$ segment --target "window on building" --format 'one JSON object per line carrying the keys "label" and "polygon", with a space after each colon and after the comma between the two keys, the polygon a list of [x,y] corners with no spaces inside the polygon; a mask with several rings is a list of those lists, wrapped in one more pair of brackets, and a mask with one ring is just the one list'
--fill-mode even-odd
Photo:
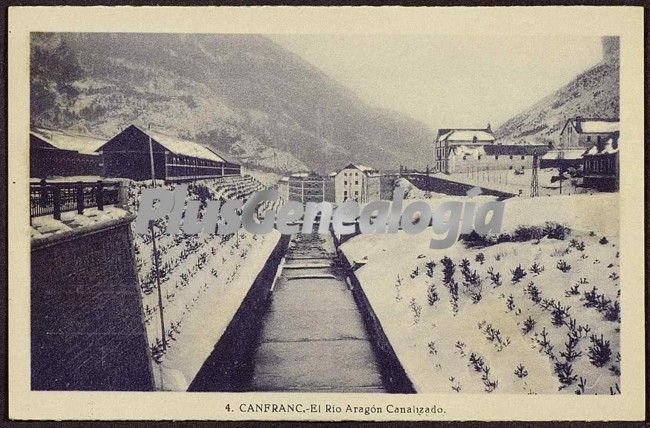
{"label": "window on building", "polygon": [[495,157],[495,160],[498,160],[498,155],[495,155],[494,159]]}
{"label": "window on building", "polygon": [[526,157],[522,155],[521,158],[521,160],[524,160],[525,158]]}
{"label": "window on building", "polygon": [[355,185],[358,185],[359,184],[358,180],[355,180]]}
{"label": "window on building", "polygon": [[478,160],[481,160],[482,155],[478,155]]}
{"label": "window on building", "polygon": [[513,159],[513,155],[510,155],[509,158],[510,159],[512,160]]}
{"label": "window on building", "polygon": [[347,180],[344,180],[344,185],[347,185],[348,184]]}
{"label": "window on building", "polygon": [[354,194],[355,192],[355,196],[358,196],[359,192],[358,190],[355,190]]}
{"label": "window on building", "polygon": [[510,164],[509,169],[512,170],[513,168],[512,164],[511,166]]}
{"label": "window on building", "polygon": [[347,196],[348,193],[347,190],[344,190],[343,194],[345,195],[343,196]]}

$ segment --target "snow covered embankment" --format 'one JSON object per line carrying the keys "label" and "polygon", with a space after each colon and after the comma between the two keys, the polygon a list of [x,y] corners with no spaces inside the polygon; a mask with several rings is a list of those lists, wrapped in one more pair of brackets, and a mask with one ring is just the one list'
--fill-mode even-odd
{"label": "snow covered embankment", "polygon": [[[503,232],[509,234],[510,240],[483,248],[466,248],[462,241],[443,251],[429,249],[430,231],[417,235],[359,235],[341,246],[350,262],[365,260],[366,264],[355,273],[404,369],[418,392],[521,393],[551,393],[612,394],[620,392],[620,294],[618,228],[618,194],[602,194],[590,196],[563,196],[526,199],[514,198],[506,201]],[[522,240],[528,232],[524,229],[515,232],[519,225],[539,225],[543,232],[546,221],[564,224],[572,230],[564,237],[561,228],[549,228],[551,236],[565,239]]]}
{"label": "snow covered embankment", "polygon": [[[151,236],[134,234],[136,259],[142,294],[146,328],[153,359],[154,375],[157,389],[181,391],[186,390],[224,332],[281,236],[277,231],[263,235],[254,235],[241,230],[236,234],[226,236],[208,235],[167,235],[159,232],[164,222],[157,222],[155,226],[158,247],[167,349],[163,349]],[[232,197],[246,197],[236,190],[245,189],[246,193],[260,189],[248,181],[223,187],[223,183],[206,181],[189,187],[190,196],[194,198],[217,199],[224,191],[233,193]],[[130,192],[131,204],[135,212],[138,198],[145,185],[133,182]]]}

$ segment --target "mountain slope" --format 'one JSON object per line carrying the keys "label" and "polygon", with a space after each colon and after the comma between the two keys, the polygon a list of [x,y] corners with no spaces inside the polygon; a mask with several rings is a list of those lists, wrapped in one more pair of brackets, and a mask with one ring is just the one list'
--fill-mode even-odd
{"label": "mountain slope", "polygon": [[130,123],[153,124],[157,129],[184,137],[193,137],[245,163],[283,170],[312,169],[325,173],[352,161],[395,170],[398,164],[418,165],[432,162],[430,146],[434,134],[422,124],[393,112],[373,108],[367,105],[354,94],[310,64],[266,38],[256,35],[40,33],[32,36],[31,99],[31,125],[77,130],[109,137]]}
{"label": "mountain slope", "polygon": [[498,128],[494,134],[503,142],[519,142],[523,140],[530,143],[540,143],[557,142],[559,134],[567,119],[577,116],[588,117],[619,118],[619,65],[617,61],[603,61],[585,72],[579,75],[571,82],[540,101],[527,110],[510,119]]}

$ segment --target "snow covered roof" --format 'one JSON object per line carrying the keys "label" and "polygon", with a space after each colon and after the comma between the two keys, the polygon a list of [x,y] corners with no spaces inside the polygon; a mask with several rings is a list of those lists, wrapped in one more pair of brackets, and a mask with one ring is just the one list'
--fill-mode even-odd
{"label": "snow covered roof", "polygon": [[456,142],[460,141],[467,142],[471,142],[475,141],[484,143],[487,142],[491,143],[496,140],[489,127],[484,129],[439,129],[437,140],[440,141]]}
{"label": "snow covered roof", "polygon": [[569,119],[562,130],[562,134],[568,124],[571,123],[578,133],[593,133],[602,134],[618,132],[619,130],[619,119],[591,118],[576,117],[576,118]]}
{"label": "snow covered roof", "polygon": [[211,149],[198,143],[165,134],[155,131],[147,131],[137,128],[142,132],[152,137],[157,142],[168,150],[173,153],[190,157],[201,158],[219,162],[226,162],[226,160],[217,154]]}
{"label": "snow covered roof", "polygon": [[61,150],[70,150],[85,154],[96,154],[95,151],[104,144],[107,140],[96,137],[65,132],[64,131],[52,130],[41,128],[36,128],[30,131],[31,134],[41,140]]}
{"label": "snow covered roof", "polygon": [[339,170],[331,173],[330,176],[334,176],[338,174],[342,171],[346,169],[357,169],[360,171],[364,173],[375,173],[379,172],[376,169],[369,166],[358,164],[354,164],[352,163]]}
{"label": "snow covered roof", "polygon": [[618,136],[616,135],[609,138],[603,143],[598,144],[594,144],[591,148],[584,152],[584,156],[602,155],[609,154],[613,154],[618,153],[619,149],[618,140]]}

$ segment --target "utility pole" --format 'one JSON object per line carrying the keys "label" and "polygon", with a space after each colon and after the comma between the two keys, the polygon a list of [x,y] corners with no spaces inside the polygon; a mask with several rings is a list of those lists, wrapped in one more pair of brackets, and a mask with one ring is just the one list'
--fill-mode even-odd
{"label": "utility pole", "polygon": [[534,153],[533,156],[533,162],[531,178],[531,191],[530,196],[533,197],[538,197],[539,195],[538,184],[538,155]]}
{"label": "utility pole", "polygon": [[[158,303],[160,318],[161,329],[163,350],[167,351],[167,341],[165,331],[162,294],[159,269],[159,255],[157,250],[156,237],[153,225],[153,221],[150,221],[149,225],[150,227],[154,257],[154,265],[158,294]],[[152,187],[156,186],[153,148],[151,134],[151,124],[149,124],[148,128],[150,163],[151,171]]]}

